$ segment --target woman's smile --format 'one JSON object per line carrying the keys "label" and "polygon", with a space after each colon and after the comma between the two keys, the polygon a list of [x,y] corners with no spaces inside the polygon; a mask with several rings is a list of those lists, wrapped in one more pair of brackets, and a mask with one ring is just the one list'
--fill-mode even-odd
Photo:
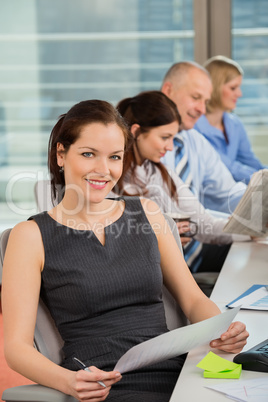
{"label": "woman's smile", "polygon": [[100,190],[98,189],[104,189],[106,186],[108,182],[109,181],[100,180],[86,179],[86,180],[90,185],[92,188]]}

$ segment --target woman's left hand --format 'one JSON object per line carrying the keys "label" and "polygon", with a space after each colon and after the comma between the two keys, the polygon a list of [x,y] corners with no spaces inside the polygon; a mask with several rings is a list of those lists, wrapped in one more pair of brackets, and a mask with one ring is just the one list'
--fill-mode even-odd
{"label": "woman's left hand", "polygon": [[235,322],[231,324],[226,332],[222,334],[220,338],[210,341],[210,347],[219,349],[229,353],[240,353],[243,348],[246,345],[249,334],[246,329],[246,325],[241,322]]}

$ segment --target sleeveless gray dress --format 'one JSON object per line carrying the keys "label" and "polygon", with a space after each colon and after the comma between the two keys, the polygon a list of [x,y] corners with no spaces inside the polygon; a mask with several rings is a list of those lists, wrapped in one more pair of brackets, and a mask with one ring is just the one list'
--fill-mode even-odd
{"label": "sleeveless gray dress", "polygon": [[[72,370],[78,370],[72,359],[74,356],[82,360],[88,366],[92,365],[107,371],[112,370],[120,357],[133,346],[167,331],[162,296],[162,274],[160,264],[160,256],[157,239],[148,220],[138,197],[120,197],[125,203],[124,213],[118,220],[105,228],[105,245],[101,244],[93,231],[72,229],[58,223],[45,212],[36,215],[32,217],[38,225],[41,233],[45,252],[45,265],[42,273],[41,296],[48,308],[64,341],[62,366]],[[124,374],[122,380],[113,386],[106,401],[143,402],[165,402],[169,400],[184,361],[184,356],[173,359]]]}

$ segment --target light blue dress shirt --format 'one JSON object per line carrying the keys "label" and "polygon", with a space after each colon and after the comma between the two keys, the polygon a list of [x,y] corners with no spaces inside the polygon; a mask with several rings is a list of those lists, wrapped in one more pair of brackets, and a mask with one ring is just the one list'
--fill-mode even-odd
{"label": "light blue dress shirt", "polygon": [[[229,214],[233,212],[245,191],[246,186],[243,182],[236,183],[231,174],[221,160],[220,156],[203,136],[195,130],[190,130],[180,132],[183,138],[185,149],[192,174],[193,180],[193,185],[192,190],[201,203],[208,209],[218,211],[224,212]],[[162,161],[171,170],[175,171],[175,157],[177,146],[174,144],[173,150],[167,152]]]}
{"label": "light blue dress shirt", "polygon": [[252,174],[257,171],[266,168],[253,153],[249,139],[242,123],[238,117],[232,113],[225,112],[223,115],[223,122],[229,143],[227,143],[221,130],[212,126],[204,115],[200,117],[195,126],[195,129],[202,134],[207,139],[220,155],[223,162],[231,172],[235,181],[242,181],[248,183]]}

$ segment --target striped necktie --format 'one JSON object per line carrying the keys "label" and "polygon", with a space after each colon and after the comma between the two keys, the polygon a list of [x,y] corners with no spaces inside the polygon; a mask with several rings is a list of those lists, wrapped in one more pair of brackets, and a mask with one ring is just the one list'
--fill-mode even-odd
{"label": "striped necktie", "polygon": [[[174,144],[176,148],[175,153],[175,172],[191,190],[192,184],[192,176],[189,165],[187,155],[185,151],[184,142],[182,136],[178,133],[174,139]],[[195,273],[197,271],[201,261],[199,254],[200,254],[202,248],[202,244],[198,241],[193,238],[183,249],[184,253],[184,257],[187,264],[192,272]]]}
{"label": "striped necktie", "polygon": [[178,135],[174,138],[174,145],[176,146],[175,157],[175,169],[176,173],[189,188],[191,188],[193,183],[192,182],[192,176],[186,152],[185,151],[184,142],[182,137],[180,134],[176,134]]}

